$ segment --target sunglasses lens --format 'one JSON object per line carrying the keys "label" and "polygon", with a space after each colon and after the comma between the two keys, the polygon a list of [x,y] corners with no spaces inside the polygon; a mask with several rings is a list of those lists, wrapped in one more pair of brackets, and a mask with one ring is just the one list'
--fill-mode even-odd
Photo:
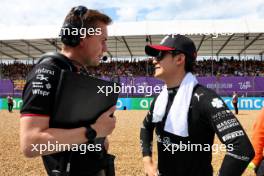
{"label": "sunglasses lens", "polygon": [[158,57],[155,57],[156,62],[157,61],[161,61],[163,58],[160,56],[156,56]]}
{"label": "sunglasses lens", "polygon": [[165,53],[161,51],[160,51],[158,55],[158,56],[155,57],[156,62],[157,61],[161,61],[164,57],[166,53]]}
{"label": "sunglasses lens", "polygon": [[171,55],[175,56],[182,53],[183,52],[177,51],[165,51],[167,52],[162,51],[164,52],[160,51],[160,54],[159,52],[158,57],[157,55],[154,59],[159,62],[160,61],[164,59],[167,54],[173,54]]}

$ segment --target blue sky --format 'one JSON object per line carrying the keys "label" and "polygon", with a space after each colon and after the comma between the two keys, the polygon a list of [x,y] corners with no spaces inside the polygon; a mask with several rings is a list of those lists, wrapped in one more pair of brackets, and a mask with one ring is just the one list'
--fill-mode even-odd
{"label": "blue sky", "polygon": [[164,0],[160,1],[156,0],[41,0],[1,0],[0,5],[0,26],[34,25],[60,25],[62,22],[65,16],[71,7],[79,5],[84,5],[90,8],[97,9],[104,12],[113,18],[114,22],[127,21],[158,20],[190,20],[213,19],[264,19],[264,0],[195,0],[197,1],[189,0]]}

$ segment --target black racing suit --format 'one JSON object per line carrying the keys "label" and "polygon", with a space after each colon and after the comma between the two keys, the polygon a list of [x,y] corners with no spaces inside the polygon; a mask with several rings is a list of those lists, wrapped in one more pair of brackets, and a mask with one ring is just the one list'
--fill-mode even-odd
{"label": "black racing suit", "polygon": [[[23,93],[23,105],[21,111],[22,116],[43,116],[50,117],[50,128],[52,128],[52,117],[54,110],[54,104],[56,91],[60,77],[61,69],[70,70],[69,65],[73,72],[77,72],[77,68],[73,65],[75,64],[66,57],[62,55],[64,62],[57,60],[48,60],[35,66],[32,70],[27,77],[27,81]],[[64,174],[66,170],[67,164],[69,161],[71,164],[70,176],[94,176],[105,167],[105,148],[100,152],[96,151],[88,151],[85,153],[78,151],[66,151],[43,156],[42,157],[48,175],[53,175],[53,172],[57,170]],[[80,74],[87,74],[80,69]],[[67,64],[63,63],[67,61]]]}
{"label": "black racing suit", "polygon": [[[217,148],[218,150],[225,150],[219,148],[226,146],[227,152],[225,156],[221,167],[219,171],[219,176],[237,176],[241,175],[251,160],[254,156],[254,151],[250,142],[245,132],[239,122],[218,95],[213,91],[198,84],[194,89],[189,109],[188,120],[188,130],[189,136],[185,137],[177,136],[164,130],[166,119],[174,98],[179,88],[174,88],[168,89],[169,96],[165,114],[162,121],[157,123],[152,123],[152,116],[156,97],[153,101],[150,110],[144,120],[141,128],[140,137],[143,156],[152,156],[152,150],[153,132],[155,128],[157,138],[158,158],[158,169],[161,176],[213,176],[213,168],[211,164],[212,158],[212,152],[217,152],[216,147],[214,143],[214,137],[216,133],[218,137],[223,144]],[[177,150],[177,145],[182,147]]]}

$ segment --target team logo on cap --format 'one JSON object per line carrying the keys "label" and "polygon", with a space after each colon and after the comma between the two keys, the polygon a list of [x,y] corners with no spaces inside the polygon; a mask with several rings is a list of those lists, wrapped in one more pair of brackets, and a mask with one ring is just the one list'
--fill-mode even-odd
{"label": "team logo on cap", "polygon": [[160,43],[161,45],[165,43],[165,42],[169,37],[170,36],[165,36],[167,37],[164,37]]}

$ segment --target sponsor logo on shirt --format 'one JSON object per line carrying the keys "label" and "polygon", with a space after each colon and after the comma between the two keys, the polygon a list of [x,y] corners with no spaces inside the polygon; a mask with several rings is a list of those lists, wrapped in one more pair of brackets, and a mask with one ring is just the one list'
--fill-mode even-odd
{"label": "sponsor logo on shirt", "polygon": [[47,74],[54,75],[55,72],[52,70],[51,70],[44,68],[40,68],[36,70],[35,73],[40,74],[44,74],[42,73]]}
{"label": "sponsor logo on shirt", "polygon": [[239,125],[238,121],[236,120],[238,119],[232,118],[234,119],[230,119],[222,122],[216,125],[217,128],[219,132],[221,132],[228,129]]}
{"label": "sponsor logo on shirt", "polygon": [[231,139],[241,136],[244,136],[244,132],[241,130],[237,131],[235,131],[231,133],[224,135],[222,138],[224,142]]}
{"label": "sponsor logo on shirt", "polygon": [[197,99],[199,102],[200,97],[205,94],[201,93],[200,95],[196,93],[193,95],[198,98]]}
{"label": "sponsor logo on shirt", "polygon": [[223,101],[218,98],[214,98],[211,103],[213,107],[218,108],[218,109],[223,107]]}
{"label": "sponsor logo on shirt", "polygon": [[46,77],[42,74],[38,74],[36,77],[36,79],[37,79],[41,81],[46,80],[44,81],[48,81],[48,77]]}
{"label": "sponsor logo on shirt", "polygon": [[231,115],[232,114],[230,110],[222,110],[224,111],[216,112],[218,113],[212,116],[213,121],[217,121],[225,118]]}
{"label": "sponsor logo on shirt", "polygon": [[43,88],[43,86],[42,82],[32,82],[32,87],[35,88]]}
{"label": "sponsor logo on shirt", "polygon": [[47,96],[51,93],[50,92],[41,90],[42,89],[32,89],[32,94],[35,95]]}
{"label": "sponsor logo on shirt", "polygon": [[171,144],[171,141],[169,137],[164,137],[163,140],[163,144]]}
{"label": "sponsor logo on shirt", "polygon": [[32,84],[37,85],[42,85],[44,83],[40,82],[32,82]]}
{"label": "sponsor logo on shirt", "polygon": [[51,87],[52,87],[50,83],[49,83],[45,85],[47,89],[51,89]]}
{"label": "sponsor logo on shirt", "polygon": [[231,153],[227,152],[227,156],[228,155],[236,159],[244,161],[250,161],[250,158],[246,156],[241,156]]}
{"label": "sponsor logo on shirt", "polygon": [[33,88],[43,88],[43,85],[34,85],[33,83]]}

